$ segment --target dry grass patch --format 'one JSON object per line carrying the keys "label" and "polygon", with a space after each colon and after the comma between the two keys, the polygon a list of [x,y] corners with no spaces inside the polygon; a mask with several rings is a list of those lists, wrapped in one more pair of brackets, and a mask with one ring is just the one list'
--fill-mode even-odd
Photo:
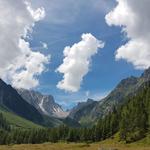
{"label": "dry grass patch", "polygon": [[119,143],[112,140],[107,140],[102,142],[90,144],[82,143],[58,143],[52,144],[54,143],[37,144],[31,145],[33,144],[23,145],[25,144],[19,145],[1,146],[0,145],[0,150],[150,150],[150,145],[136,144],[137,143],[128,145]]}

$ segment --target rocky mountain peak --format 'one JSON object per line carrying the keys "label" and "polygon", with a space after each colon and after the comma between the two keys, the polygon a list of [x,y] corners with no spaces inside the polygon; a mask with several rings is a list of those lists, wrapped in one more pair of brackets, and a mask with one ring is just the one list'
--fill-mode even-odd
{"label": "rocky mountain peak", "polygon": [[57,117],[63,118],[61,117],[66,117],[67,115],[60,105],[56,103],[53,96],[51,95],[44,95],[39,92],[33,91],[32,89],[32,91],[24,89],[17,89],[18,92],[23,98],[24,99],[30,104],[34,106],[39,112],[45,115]]}

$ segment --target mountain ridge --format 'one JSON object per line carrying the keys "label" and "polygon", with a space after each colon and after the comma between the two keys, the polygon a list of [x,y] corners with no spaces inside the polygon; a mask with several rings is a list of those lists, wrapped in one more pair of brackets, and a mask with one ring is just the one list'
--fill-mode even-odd
{"label": "mountain ridge", "polygon": [[11,85],[7,85],[4,81],[0,79],[0,106],[2,106],[8,109],[8,110],[13,112],[20,116],[25,118],[36,123],[42,122],[43,120],[43,119],[40,113],[32,106],[27,103],[18,93]]}
{"label": "mountain ridge", "polygon": [[[90,104],[87,108],[85,106],[83,110],[79,108],[78,107],[78,112],[73,115],[78,117],[72,118],[75,119],[83,125],[88,123],[89,121],[91,125],[93,123],[97,120],[97,119],[103,117],[109,113],[113,108],[114,106],[121,105],[123,104],[127,96],[132,95],[139,89],[142,84],[148,81],[150,81],[150,68],[148,68],[140,75],[142,76],[136,77],[132,76],[125,79],[121,80],[118,84],[106,97],[99,101],[98,102],[93,108],[91,103],[91,109],[88,108],[90,108]],[[73,108],[70,113],[71,115],[73,110]],[[80,110],[80,114],[78,115],[78,113]],[[87,114],[84,113],[86,110]]]}

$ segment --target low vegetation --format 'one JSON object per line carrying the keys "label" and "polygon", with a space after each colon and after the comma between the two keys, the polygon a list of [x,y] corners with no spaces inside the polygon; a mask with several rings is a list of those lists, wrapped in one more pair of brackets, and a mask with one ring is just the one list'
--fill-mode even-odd
{"label": "low vegetation", "polygon": [[111,139],[102,142],[94,143],[62,143],[64,142],[57,143],[53,143],[35,144],[28,144],[14,145],[0,146],[0,150],[150,150],[150,145],[147,145],[141,142],[137,143],[129,144],[123,144],[115,141]]}

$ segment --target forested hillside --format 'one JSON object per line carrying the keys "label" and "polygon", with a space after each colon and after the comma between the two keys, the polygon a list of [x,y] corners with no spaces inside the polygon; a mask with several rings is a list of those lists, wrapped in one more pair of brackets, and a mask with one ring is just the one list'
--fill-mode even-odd
{"label": "forested hillside", "polygon": [[130,142],[138,140],[146,136],[146,133],[148,133],[150,128],[150,82],[146,84],[145,84],[142,91],[141,91],[134,97],[129,98],[128,102],[125,105],[121,111],[120,122],[120,138],[125,141]]}
{"label": "forested hillside", "polygon": [[5,118],[4,118],[2,113],[0,113],[0,130],[5,130],[10,131],[10,127],[8,123]]}
{"label": "forested hillside", "polygon": [[121,106],[116,109],[114,107],[114,111],[111,113],[110,113],[104,118],[98,121],[97,128],[100,134],[99,135],[99,140],[108,138],[109,137],[118,132],[119,134],[120,140],[126,141],[127,142],[131,142],[136,141],[143,138],[144,137],[149,133],[150,125],[150,82],[146,82],[148,83],[144,83],[139,90],[138,93],[133,96],[127,98],[125,104]]}

